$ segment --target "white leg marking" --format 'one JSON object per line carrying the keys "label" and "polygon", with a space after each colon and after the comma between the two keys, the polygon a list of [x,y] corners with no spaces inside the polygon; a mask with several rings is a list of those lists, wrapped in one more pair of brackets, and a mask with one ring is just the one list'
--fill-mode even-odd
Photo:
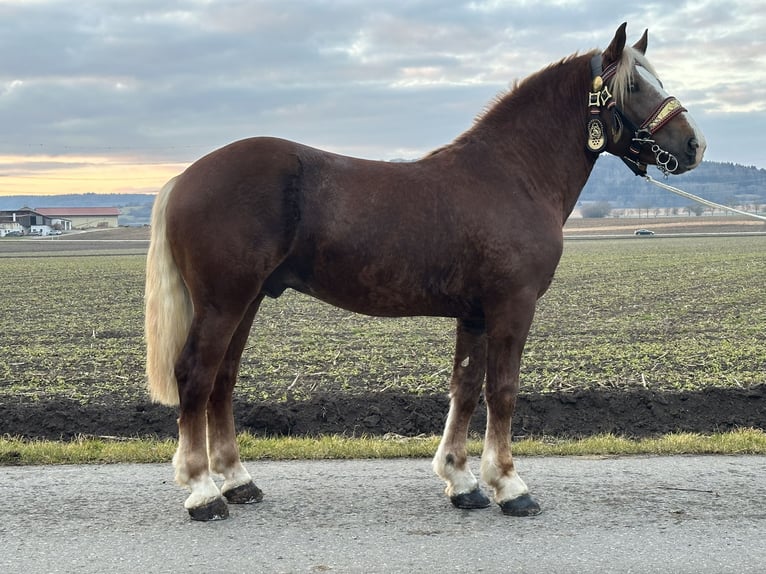
{"label": "white leg marking", "polygon": [[231,450],[226,454],[230,456],[219,456],[221,453],[211,448],[208,436],[208,449],[209,469],[212,474],[221,476],[225,479],[221,491],[225,492],[252,481],[252,477],[244,467],[239,459],[237,453],[237,460],[230,466],[225,466],[222,461],[232,459]]}
{"label": "white leg marking", "polygon": [[529,492],[528,487],[514,469],[508,474],[502,473],[496,463],[495,453],[489,450],[485,446],[485,450],[482,457],[481,468],[481,476],[486,483],[493,487],[495,494],[495,502],[500,503],[505,501],[514,499]]}
{"label": "white leg marking", "polygon": [[191,494],[185,501],[184,506],[187,510],[189,509],[201,507],[212,502],[221,496],[220,492],[218,488],[210,477],[206,472],[205,475],[197,479],[192,479],[188,481],[187,485],[191,490]]}
{"label": "white leg marking", "polygon": [[446,483],[445,493],[451,497],[457,495],[471,492],[478,488],[478,481],[470,469],[467,462],[463,469],[458,469],[452,464],[447,464],[444,443],[442,440],[432,462],[432,467],[437,475],[444,479]]}
{"label": "white leg marking", "polygon": [[220,492],[210,476],[209,472],[205,472],[197,478],[191,478],[188,474],[185,455],[185,450],[183,441],[179,439],[179,446],[173,457],[173,465],[175,469],[175,479],[178,484],[191,490],[191,494],[185,501],[184,506],[187,510],[191,508],[196,508],[208,504],[221,496]]}
{"label": "white leg marking", "polygon": [[223,494],[235,488],[252,482],[252,478],[250,474],[239,461],[234,467],[223,474],[225,480],[221,490]]}
{"label": "white leg marking", "polygon": [[447,442],[452,434],[450,430],[453,425],[454,414],[454,410],[451,405],[448,416],[443,436],[432,462],[432,467],[435,473],[446,481],[447,485],[445,489],[446,494],[451,497],[455,495],[471,492],[478,488],[478,481],[471,471],[467,462],[463,469],[456,468],[454,465],[447,462]]}
{"label": "white leg marking", "polygon": [[186,470],[185,457],[182,448],[183,442],[181,438],[179,438],[179,443],[175,453],[173,454],[172,463],[175,470],[175,480],[177,484],[186,487],[188,486],[189,478],[188,474]]}

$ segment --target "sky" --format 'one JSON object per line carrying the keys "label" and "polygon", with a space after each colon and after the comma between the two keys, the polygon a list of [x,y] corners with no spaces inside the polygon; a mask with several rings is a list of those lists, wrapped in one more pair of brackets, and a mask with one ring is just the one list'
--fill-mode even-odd
{"label": "sky", "polygon": [[618,25],[627,20],[629,44],[637,41],[644,29],[649,28],[649,56],[669,92],[682,100],[704,132],[709,146],[705,159],[766,167],[766,4],[761,0],[634,2],[567,0],[387,1],[359,0],[0,0],[0,195],[79,193],[153,192],[197,158],[234,140],[259,135],[279,136],[339,153],[373,159],[414,159],[450,141],[471,126],[476,116],[498,95],[518,80],[572,53],[607,47]]}

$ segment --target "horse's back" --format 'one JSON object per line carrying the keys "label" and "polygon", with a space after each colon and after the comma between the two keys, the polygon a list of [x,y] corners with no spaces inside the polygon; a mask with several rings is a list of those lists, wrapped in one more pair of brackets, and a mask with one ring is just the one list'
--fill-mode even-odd
{"label": "horse's back", "polygon": [[[329,201],[349,200],[355,194],[370,198],[376,181],[384,182],[386,173],[397,165],[388,162],[364,160],[336,154],[291,141],[272,137],[255,137],[238,141],[213,151],[195,162],[180,175],[169,204],[169,217],[185,217],[215,213],[219,210],[226,210],[229,217],[240,215],[261,218],[279,214],[280,206],[300,201],[315,202],[310,206],[318,212]],[[298,193],[311,195],[301,198],[297,197]],[[231,227],[232,219],[228,219],[227,227]]]}
{"label": "horse's back", "polygon": [[[168,227],[176,258],[188,274],[204,274],[204,281],[215,282],[220,276],[274,296],[291,287],[338,306],[373,315],[471,315],[478,312],[488,284],[508,286],[518,272],[539,275],[538,284],[549,281],[556,261],[539,270],[540,256],[534,253],[551,245],[545,240],[523,253],[514,247],[518,225],[514,226],[512,212],[528,226],[535,215],[509,203],[513,195],[493,183],[491,170],[482,171],[481,177],[472,176],[459,165],[449,165],[447,153],[408,163],[364,160],[335,154],[286,140],[271,138],[250,138],[221,148],[196,161],[180,176],[168,207]],[[488,249],[506,255],[487,265]],[[536,234],[544,233],[542,225],[536,225]]]}
{"label": "horse's back", "polygon": [[357,243],[383,226],[379,233],[389,234],[398,228],[411,229],[402,224],[412,218],[413,228],[422,233],[427,212],[433,213],[438,186],[443,186],[438,173],[426,175],[418,165],[360,159],[329,152],[287,140],[268,137],[257,137],[238,141],[216,150],[196,161],[180,175],[167,206],[168,228],[179,237],[178,243],[195,242],[190,236],[225,235],[230,243],[243,236],[280,239],[284,248],[295,238],[299,225],[304,236],[314,241],[357,238]]}

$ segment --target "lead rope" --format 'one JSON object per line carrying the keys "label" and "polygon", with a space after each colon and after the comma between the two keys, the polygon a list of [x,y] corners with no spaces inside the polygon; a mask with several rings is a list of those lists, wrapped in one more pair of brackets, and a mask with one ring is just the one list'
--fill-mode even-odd
{"label": "lead rope", "polygon": [[650,183],[652,183],[666,190],[686,198],[710,207],[721,209],[757,219],[762,221],[766,221],[766,216],[762,216],[754,213],[747,212],[713,202],[702,198],[674,187],[658,181],[647,175],[642,176]]}

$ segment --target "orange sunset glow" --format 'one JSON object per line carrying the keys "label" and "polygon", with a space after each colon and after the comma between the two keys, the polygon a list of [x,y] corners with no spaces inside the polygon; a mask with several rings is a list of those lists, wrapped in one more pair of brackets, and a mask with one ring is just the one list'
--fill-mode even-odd
{"label": "orange sunset glow", "polygon": [[19,195],[32,195],[36,196],[90,193],[152,193],[157,191],[167,180],[181,172],[189,164],[181,163],[159,163],[143,162],[139,159],[127,157],[85,156],[21,156],[8,155],[0,157],[0,196]]}

